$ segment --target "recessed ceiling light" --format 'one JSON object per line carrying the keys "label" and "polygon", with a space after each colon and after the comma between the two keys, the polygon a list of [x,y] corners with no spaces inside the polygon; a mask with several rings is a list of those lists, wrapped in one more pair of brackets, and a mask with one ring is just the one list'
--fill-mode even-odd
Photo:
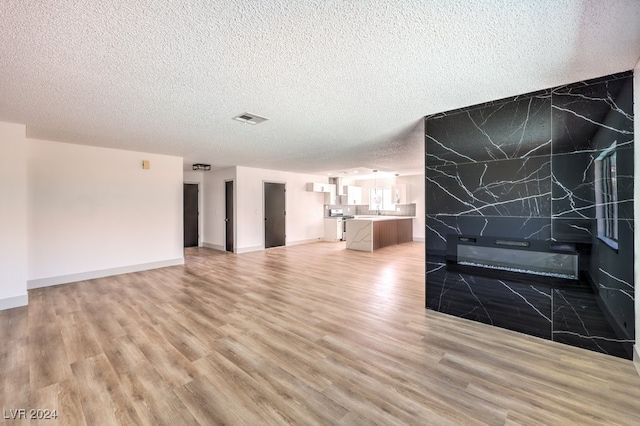
{"label": "recessed ceiling light", "polygon": [[259,116],[255,114],[245,112],[235,117],[233,117],[233,120],[239,121],[248,124],[256,125],[268,120],[268,118]]}

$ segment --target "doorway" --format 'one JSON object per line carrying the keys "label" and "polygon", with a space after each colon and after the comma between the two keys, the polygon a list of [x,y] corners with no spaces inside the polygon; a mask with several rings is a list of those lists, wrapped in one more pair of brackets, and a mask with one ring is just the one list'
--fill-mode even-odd
{"label": "doorway", "polygon": [[234,211],[233,203],[234,195],[234,181],[226,181],[225,184],[225,250],[229,252],[234,252],[234,219],[233,221]]}
{"label": "doorway", "polygon": [[184,247],[191,247],[198,246],[198,241],[199,237],[198,232],[198,218],[199,214],[198,209],[198,184],[191,184],[185,183],[183,186],[183,211],[184,233]]}
{"label": "doorway", "polygon": [[285,196],[286,191],[284,183],[278,183],[264,182],[264,210],[265,232],[265,249],[285,245],[285,219],[286,215]]}

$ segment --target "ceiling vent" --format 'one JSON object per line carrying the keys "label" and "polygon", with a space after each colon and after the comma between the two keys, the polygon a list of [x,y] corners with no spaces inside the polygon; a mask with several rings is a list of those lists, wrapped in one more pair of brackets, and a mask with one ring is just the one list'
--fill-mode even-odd
{"label": "ceiling vent", "polygon": [[250,124],[254,125],[259,124],[263,122],[268,120],[268,118],[249,113],[243,113],[233,118],[234,120],[242,122],[246,124]]}

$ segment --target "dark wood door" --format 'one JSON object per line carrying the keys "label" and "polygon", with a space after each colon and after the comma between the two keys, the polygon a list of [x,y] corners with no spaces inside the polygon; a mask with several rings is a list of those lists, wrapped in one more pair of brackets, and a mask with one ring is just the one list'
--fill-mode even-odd
{"label": "dark wood door", "polygon": [[226,181],[225,184],[225,250],[229,252],[234,252],[234,223],[233,219],[234,213],[233,203],[234,193],[234,181]]}
{"label": "dark wood door", "polygon": [[265,238],[265,248],[281,246],[285,246],[285,218],[286,214],[285,205],[285,184],[264,182],[264,186]]}
{"label": "dark wood door", "polygon": [[198,246],[198,184],[184,184],[183,188],[183,205],[184,237],[184,247],[189,247]]}

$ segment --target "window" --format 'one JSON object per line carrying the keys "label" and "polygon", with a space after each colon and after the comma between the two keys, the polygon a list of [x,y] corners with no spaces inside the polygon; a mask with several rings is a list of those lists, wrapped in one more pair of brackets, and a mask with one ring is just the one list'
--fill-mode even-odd
{"label": "window", "polygon": [[395,210],[395,204],[392,198],[392,191],[389,189],[376,188],[372,188],[370,191],[369,206],[369,210],[376,211]]}
{"label": "window", "polygon": [[596,204],[597,208],[596,215],[597,221],[598,237],[614,249],[618,249],[618,203],[617,180],[617,165],[616,146],[615,142],[609,148],[602,152],[595,162],[596,170]]}

